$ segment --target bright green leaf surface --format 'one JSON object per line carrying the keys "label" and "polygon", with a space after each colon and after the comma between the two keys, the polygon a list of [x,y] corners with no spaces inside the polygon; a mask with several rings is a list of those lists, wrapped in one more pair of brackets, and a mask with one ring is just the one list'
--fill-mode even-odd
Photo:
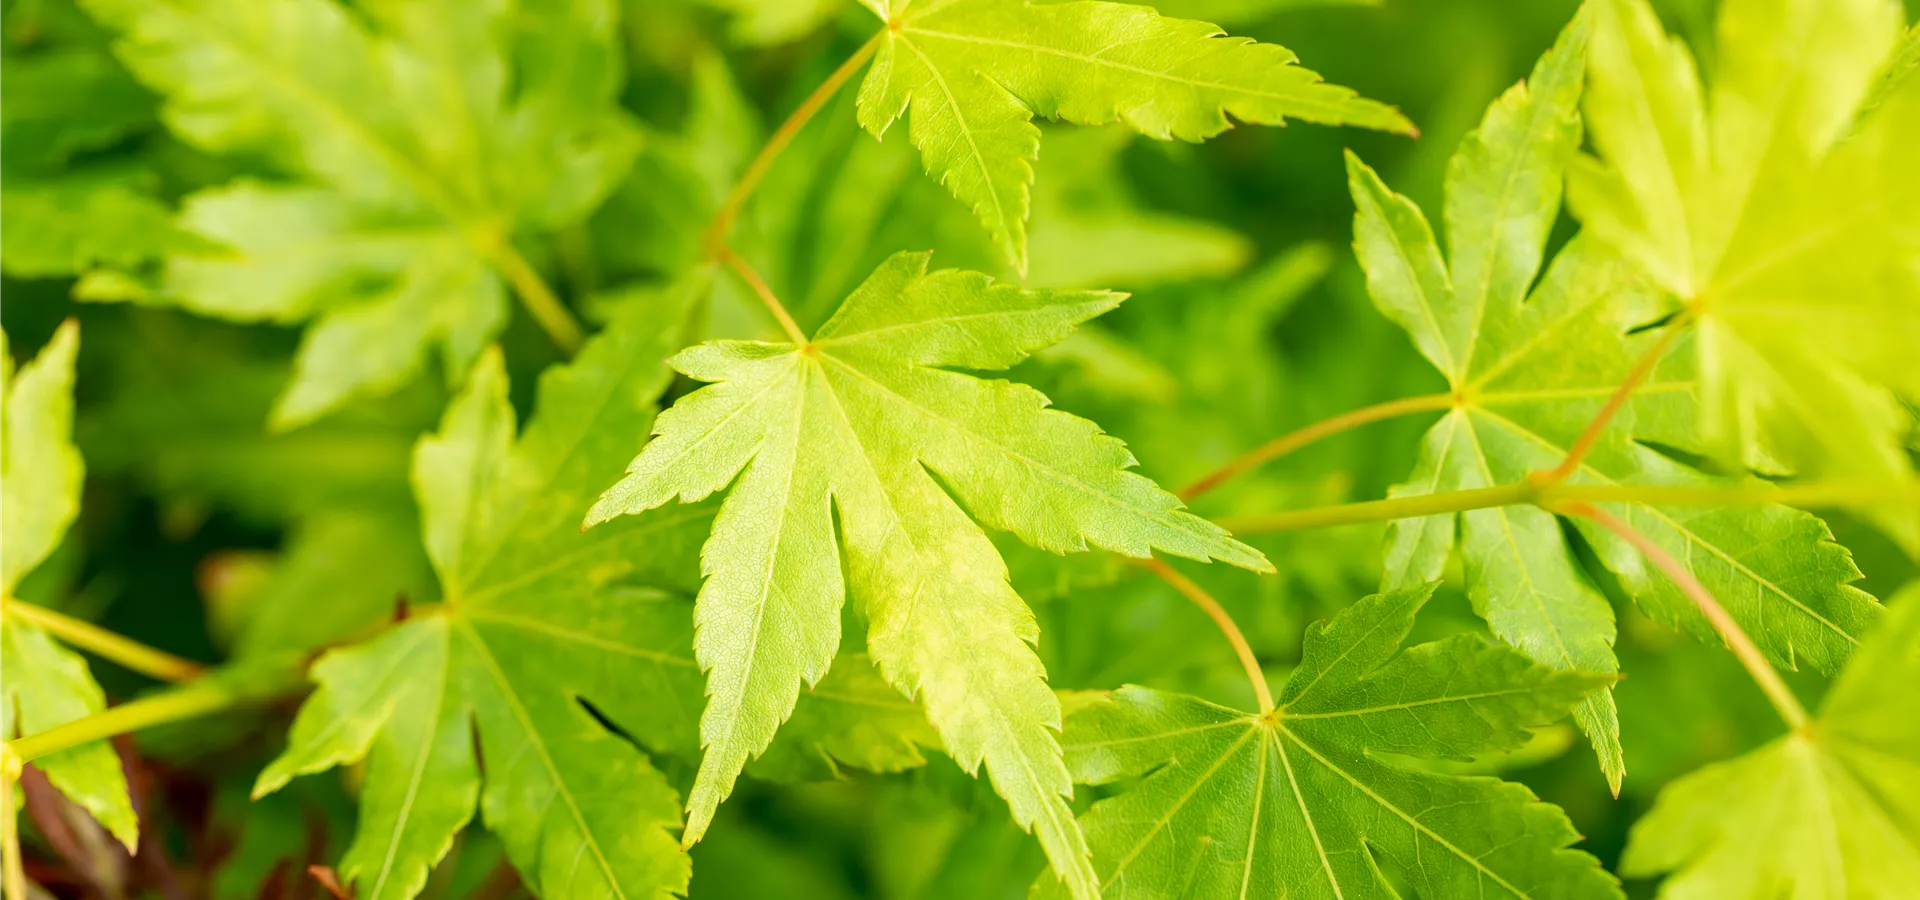
{"label": "bright green leaf surface", "polygon": [[679,825],[678,796],[638,749],[603,726],[582,699],[643,741],[670,742],[674,723],[670,681],[685,664],[657,649],[663,637],[685,636],[683,605],[671,593],[692,590],[683,562],[708,514],[697,509],[634,520],[588,536],[577,533],[577,512],[643,436],[668,373],[660,363],[675,332],[674,319],[638,306],[569,364],[543,377],[537,415],[517,440],[499,354],[485,353],[467,388],[450,407],[440,433],[419,443],[414,466],[429,554],[440,577],[446,605],[363,645],[329,654],[313,670],[321,688],[301,711],[287,753],[262,775],[258,789],[268,792],[297,775],[364,758],[369,763],[359,831],[340,868],[365,898],[412,897],[478,803],[525,879],[546,897],[663,896],[684,891],[689,867],[672,833]]}
{"label": "bright green leaf surface", "polygon": [[1401,897],[1388,879],[1400,880],[1421,898],[1512,896],[1561,899],[1618,897],[1619,889],[1591,856],[1564,848],[1578,838],[1564,815],[1519,786],[1492,779],[1423,773],[1380,760],[1377,753],[1461,760],[1526,744],[1529,729],[1556,720],[1607,678],[1540,667],[1509,649],[1466,635],[1400,650],[1415,614],[1433,589],[1429,586],[1365,598],[1334,619],[1309,628],[1304,654],[1269,716],[1245,713],[1181,695],[1128,686],[1071,713],[1063,740],[1076,780],[1097,785],[1139,779],[1117,796],[1095,803],[1082,820],[1108,898]]}
{"label": "bright green leaf surface", "polygon": [[[1448,170],[1447,223],[1453,258],[1446,264],[1420,211],[1355,160],[1351,162],[1359,252],[1378,306],[1407,329],[1423,353],[1445,374],[1461,400],[1428,434],[1410,480],[1393,491],[1403,496],[1512,484],[1556,464],[1660,335],[1640,329],[1665,311],[1612,256],[1584,236],[1572,242],[1531,290],[1558,203],[1560,176],[1581,135],[1576,113],[1589,20],[1583,15],[1528,80],[1497,102]],[[1817,518],[1785,508],[1679,509],[1623,504],[1615,512],[1691,567],[1778,666],[1791,668],[1804,658],[1826,673],[1837,671],[1879,610],[1871,597],[1846,585],[1861,575]],[[1471,598],[1496,634],[1548,666],[1614,672],[1612,609],[1581,567],[1556,518],[1529,505],[1394,522],[1390,529],[1385,584],[1395,588],[1438,578],[1454,546],[1464,560]],[[1606,433],[1572,479],[1573,483],[1701,485],[1723,483],[1656,450],[1697,446],[1695,383],[1685,359],[1675,359],[1658,371]],[[1618,537],[1581,519],[1580,530],[1632,595],[1657,619],[1714,643],[1721,641],[1690,600]],[[1611,697],[1600,692],[1576,713],[1616,789],[1625,770]]]}
{"label": "bright green leaf surface", "polygon": [[[1694,311],[1699,332],[1692,350],[1700,376],[1700,419],[1709,447],[1724,457],[1765,469],[1780,455],[1801,469],[1889,479],[1911,471],[1899,444],[1908,420],[1893,396],[1920,397],[1920,370],[1910,358],[1920,339],[1920,177],[1911,150],[1920,139],[1920,81],[1892,79],[1870,100],[1878,107],[1854,130],[1855,116],[1904,30],[1901,5],[1895,0],[1743,0],[1721,4],[1720,50],[1704,87],[1686,46],[1669,37],[1645,0],[1609,0],[1599,4],[1586,114],[1599,160],[1582,158],[1569,174],[1569,202],[1591,234],[1617,250]],[[1888,517],[1896,534],[1920,547],[1920,519]]]}
{"label": "bright green leaf surface", "polygon": [[840,607],[848,590],[866,614],[873,660],[895,685],[923,702],[949,753],[971,770],[983,762],[1019,822],[1036,832],[1079,895],[1093,895],[1082,842],[1065,802],[1069,787],[1054,735],[1059,710],[1030,644],[1037,637],[1030,612],[1008,586],[1006,568],[979,525],[1010,531],[1035,546],[1061,553],[1099,547],[1134,556],[1165,552],[1268,570],[1266,559],[1211,524],[1182,512],[1177,500],[1126,468],[1134,462],[1123,446],[1083,420],[1045,409],[1046,398],[1023,385],[979,380],[947,369],[1001,369],[1062,338],[1078,323],[1115,307],[1118,295],[1021,290],[969,272],[926,272],[928,254],[902,253],[882,265],[806,346],[735,341],[706,343],[674,357],[677,370],[713,385],[688,396],[660,418],[655,438],[589,513],[590,524],[648,510],[674,499],[689,503],[732,485],[703,553],[707,580],[700,590],[696,652],[709,677],[709,704],[702,721],[703,764],[690,801],[690,835],[697,839],[747,759],[767,746],[802,688],[824,676],[840,642]]}
{"label": "bright green leaf surface", "polygon": [[1920,881],[1920,703],[1912,687],[1920,681],[1920,590],[1910,590],[1895,600],[1883,626],[1868,638],[1827,696],[1813,724],[1737,759],[1713,765],[1671,783],[1650,813],[1635,825],[1621,869],[1634,878],[1674,873],[1663,883],[1661,897],[1725,900],[1885,900],[1909,896]]}
{"label": "bright green leaf surface", "polygon": [[[10,603],[21,579],[51,555],[79,511],[84,462],[71,443],[74,366],[79,340],[77,324],[70,321],[61,327],[39,357],[15,371],[4,334],[0,334],[0,465],[0,587]],[[37,626],[0,614],[0,738],[8,739],[38,733],[103,710],[105,698],[81,657],[61,646]],[[90,812],[130,849],[136,843],[137,823],[118,756],[106,742],[94,741],[33,761],[54,786]]]}
{"label": "bright green leaf surface", "polygon": [[611,2],[503,1],[478,10],[464,4],[408,0],[372,4],[365,19],[330,0],[88,0],[89,11],[125,35],[117,48],[134,73],[168,97],[163,117],[179,137],[208,151],[262,154],[303,178],[304,184],[240,182],[189,197],[181,224],[229,247],[232,252],[170,259],[159,290],[162,298],[197,312],[240,321],[312,322],[297,359],[297,379],[280,400],[274,419],[283,428],[317,418],[352,396],[387,392],[418,371],[430,347],[443,351],[451,375],[461,374],[506,320],[504,287],[492,268],[502,245],[520,232],[565,226],[589,213],[628,166],[637,140],[626,116],[610,104],[621,78]]}
{"label": "bright green leaf surface", "polygon": [[910,107],[909,133],[928,170],[976,214],[1020,274],[1028,269],[1027,223],[1040,131],[1031,121],[1035,114],[1087,126],[1118,122],[1157,139],[1204,140],[1229,128],[1228,114],[1243,122],[1278,125],[1290,118],[1408,132],[1413,128],[1396,110],[1323,82],[1283,47],[1223,36],[1212,24],[1160,17],[1147,7],[1100,2],[1030,5],[1028,0],[961,0],[915,4],[908,0],[887,11],[880,49],[859,94],[861,126],[879,137]]}

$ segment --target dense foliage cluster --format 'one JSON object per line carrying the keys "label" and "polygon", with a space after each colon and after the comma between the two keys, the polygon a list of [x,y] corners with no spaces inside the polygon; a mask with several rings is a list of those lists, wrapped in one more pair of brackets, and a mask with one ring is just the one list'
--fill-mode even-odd
{"label": "dense foliage cluster", "polygon": [[5,897],[1056,898],[1900,898],[1920,890],[1920,27],[1899,0],[1165,1],[1156,8],[1092,0],[8,0],[0,113],[0,513],[0,827]]}

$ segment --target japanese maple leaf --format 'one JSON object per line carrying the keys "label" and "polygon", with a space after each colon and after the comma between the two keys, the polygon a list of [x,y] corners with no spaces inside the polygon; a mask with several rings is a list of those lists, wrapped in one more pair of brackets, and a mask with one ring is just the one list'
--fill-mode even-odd
{"label": "japanese maple leaf", "polygon": [[1673,873],[1662,886],[1661,897],[1727,900],[1825,900],[1829,898],[1897,898],[1910,896],[1920,880],[1920,702],[1912,687],[1920,682],[1920,589],[1894,599],[1885,622],[1866,641],[1824,699],[1814,721],[1750,753],[1682,777],[1664,788],[1652,810],[1634,825],[1620,869],[1629,878]]}
{"label": "japanese maple leaf", "polygon": [[[259,777],[256,795],[276,790],[293,776],[366,760],[358,830],[339,870],[366,898],[413,897],[478,804],[525,881],[549,898],[684,894],[690,869],[673,833],[680,825],[680,796],[633,741],[654,752],[691,753],[699,749],[693,714],[703,696],[700,670],[692,655],[695,548],[713,516],[707,507],[678,508],[581,534],[577,513],[630,456],[653,419],[655,401],[671,375],[661,361],[682,332],[687,299],[697,280],[684,289],[626,301],[614,322],[571,363],[549,370],[541,380],[535,417],[517,437],[500,353],[488,350],[447,412],[441,430],[416,445],[412,478],[422,506],[425,544],[444,599],[369,641],[327,653],[312,669],[319,688],[300,710],[285,753]],[[920,747],[936,745],[920,710],[879,678],[862,655],[849,654],[801,704],[800,724],[762,774],[791,778],[845,765],[892,771],[921,763]]]}
{"label": "japanese maple leaf", "polygon": [[[440,0],[394,0],[351,11],[334,0],[86,0],[90,13],[122,34],[117,51],[133,72],[167,99],[162,118],[179,138],[209,152],[261,155],[294,177],[289,181],[240,180],[186,197],[180,224],[229,248],[231,252],[172,256],[148,299],[235,321],[310,322],[297,356],[295,377],[275,409],[273,424],[286,429],[320,417],[351,397],[390,391],[416,374],[433,348],[443,351],[450,380],[458,380],[507,319],[503,278],[525,264],[507,250],[516,235],[564,227],[588,214],[626,169],[637,144],[637,132],[615,101],[621,75],[612,0],[529,0],[474,6]],[[127,294],[123,280],[96,279],[82,289],[107,298]]]}
{"label": "japanese maple leaf", "polygon": [[1120,793],[1095,803],[1082,818],[1107,898],[1388,898],[1401,896],[1383,874],[1393,872],[1419,897],[1611,898],[1620,896],[1616,883],[1590,855],[1566,849],[1577,837],[1564,815],[1520,786],[1490,778],[1433,774],[1392,762],[1382,755],[1461,760],[1524,745],[1533,727],[1561,718],[1585,693],[1611,678],[1539,667],[1511,649],[1466,634],[1400,650],[1431,585],[1366,598],[1307,632],[1301,664],[1289,677],[1275,710],[1265,714],[1242,712],[1188,696],[1128,686],[1071,712],[1063,741],[1076,781],[1093,784],[1129,783]]}
{"label": "japanese maple leaf", "polygon": [[973,210],[1020,274],[1028,271],[1027,224],[1040,131],[1031,120],[1037,115],[1087,126],[1119,122],[1153,138],[1201,141],[1230,128],[1228,115],[1245,122],[1280,126],[1289,118],[1413,133],[1413,127],[1397,110],[1322,81],[1284,47],[1225,36],[1212,24],[1162,17],[1146,6],[1090,1],[1034,5],[1025,0],[865,0],[885,23],[874,62],[859,92],[859,122],[877,138],[910,109],[909,136],[930,173]]}
{"label": "japanese maple leaf", "polygon": [[[1920,82],[1897,67],[1875,82],[1901,36],[1904,17],[1899,0],[1734,0],[1721,4],[1714,66],[1704,87],[1685,44],[1667,36],[1646,0],[1599,2],[1585,113],[1597,158],[1580,157],[1568,175],[1569,204],[1588,231],[1681,301],[1697,331],[1689,348],[1699,374],[1700,418],[1712,451],[1755,469],[1792,467],[1893,481],[1911,474],[1903,442],[1912,420],[1895,398],[1920,399],[1920,370],[1911,357],[1920,340],[1920,172],[1913,166],[1913,148],[1920,143]],[[1883,518],[1911,546],[1920,546],[1920,517]]]}
{"label": "japanese maple leaf", "polygon": [[923,704],[948,753],[970,770],[983,762],[1022,827],[1032,828],[1078,896],[1096,894],[1067,799],[1071,789],[1055,737],[1060,709],[1030,644],[1038,637],[1031,613],[1008,584],[1006,567],[980,525],[1007,530],[1035,546],[1061,553],[1098,547],[1141,558],[1156,550],[1270,572],[1264,556],[1182,509],[1178,500],[1127,468],[1135,462],[1123,445],[1084,420],[1046,408],[1047,398],[1021,384],[977,379],[951,369],[1004,369],[1121,302],[1105,292],[1025,291],[975,273],[926,270],[930,254],[902,252],[881,265],[807,344],[715,341],[683,351],[670,362],[684,375],[713,384],[682,399],[659,419],[654,438],[587,515],[589,525],[730,489],[703,552],[707,577],[698,597],[696,652],[708,676],[709,702],[701,724],[706,754],[689,800],[688,841],[697,840],[746,761],[769,744],[801,688],[824,675],[840,643],[841,604],[849,591],[866,618],[872,658],[890,681]]}
{"label": "japanese maple leaf", "polygon": [[[1354,158],[1349,166],[1356,207],[1356,246],[1375,300],[1448,380],[1455,403],[1427,435],[1410,479],[1392,493],[1407,496],[1508,485],[1557,465],[1658,336],[1642,327],[1660,320],[1667,308],[1619,259],[1585,235],[1573,239],[1534,286],[1557,209],[1562,174],[1581,137],[1577,110],[1592,13],[1582,12],[1525,82],[1499,99],[1456,154],[1448,173],[1445,213],[1451,256],[1445,260],[1421,211]],[[1790,669],[1803,659],[1825,672],[1837,671],[1879,612],[1874,598],[1847,585],[1862,575],[1818,518],[1784,507],[1684,508],[1624,503],[1608,507],[1692,568],[1776,664]],[[1404,587],[1438,578],[1456,547],[1465,567],[1470,597],[1495,634],[1547,666],[1615,672],[1613,609],[1585,571],[1555,516],[1535,506],[1517,505],[1395,522],[1389,532],[1385,586]],[[1696,378],[1686,358],[1673,358],[1645,384],[1569,479],[1575,484],[1706,485],[1739,483],[1708,475],[1655,448],[1698,448]],[[1583,519],[1575,525],[1622,584],[1654,617],[1715,644],[1722,640],[1689,599],[1620,537]],[[1575,712],[1616,792],[1624,772],[1617,713],[1608,691],[1587,697]]]}

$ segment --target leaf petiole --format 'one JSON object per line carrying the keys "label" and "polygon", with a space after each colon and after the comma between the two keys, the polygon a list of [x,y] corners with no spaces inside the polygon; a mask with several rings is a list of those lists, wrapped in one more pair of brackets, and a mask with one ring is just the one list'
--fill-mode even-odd
{"label": "leaf petiole", "polygon": [[1328,506],[1256,516],[1226,517],[1215,521],[1235,534],[1271,533],[1387,521],[1530,503],[1556,512],[1555,505],[1578,503],[1637,503],[1653,505],[1707,507],[1779,504],[1798,507],[1838,507],[1897,502],[1920,504],[1920,481],[1888,482],[1821,482],[1781,486],[1760,484],[1737,486],[1605,485],[1549,483],[1535,484],[1530,480],[1500,486]]}
{"label": "leaf petiole", "polygon": [[203,665],[148,646],[93,624],[11,597],[0,599],[0,615],[16,617],[20,620],[37,626],[68,644],[116,663],[128,669],[163,681],[180,682],[192,680],[206,672]]}
{"label": "leaf petiole", "polygon": [[510,283],[528,311],[559,348],[569,356],[578,352],[584,342],[584,332],[577,321],[543,278],[506,238],[500,238],[484,249],[502,276]]}
{"label": "leaf petiole", "polygon": [[1456,403],[1452,394],[1435,394],[1393,400],[1350,411],[1290,432],[1238,457],[1179,491],[1178,495],[1184,500],[1191,500],[1272,460],[1339,433],[1367,424],[1411,413],[1443,410]]}
{"label": "leaf petiole", "polygon": [[878,51],[880,40],[889,33],[883,29],[867,41],[812,92],[776,130],[752,161],[727,196],[708,227],[706,235],[706,251],[709,258],[718,259],[723,256],[731,227],[745,203],[777,158],[803,127],[826,103]]}
{"label": "leaf petiole", "polygon": [[1691,600],[1720,635],[1765,694],[1791,730],[1800,731],[1811,717],[1781,677],[1745,632],[1687,567],[1675,559],[1656,543],[1614,515],[1587,503],[1567,503],[1560,508],[1564,513],[1589,519],[1625,540],[1666,574]]}
{"label": "leaf petiole", "polygon": [[810,341],[785,307],[759,274],[736,253],[729,248],[722,248],[719,258],[744,281],[767,308],[793,343],[797,345],[805,345]]}
{"label": "leaf petiole", "polygon": [[210,681],[203,681],[113,707],[103,712],[12,741],[11,752],[21,762],[29,762],[55,752],[121,734],[219,712],[257,699],[267,694],[248,692],[244,693]]}
{"label": "leaf petiole", "polygon": [[1246,673],[1263,715],[1270,713],[1275,709],[1275,703],[1262,668],[1245,637],[1229,615],[1210,594],[1175,569],[1158,559],[1148,558],[1137,563],[1152,572],[1192,602],[1210,617],[1227,637]]}
{"label": "leaf petiole", "polygon": [[1626,378],[1609,397],[1602,408],[1580,433],[1561,462],[1551,469],[1537,475],[1537,480],[1544,484],[1562,483],[1576,471],[1620,410],[1624,408],[1631,396],[1653,373],[1691,323],[1694,309],[1690,306],[1666,323],[1659,338],[1637,362]]}

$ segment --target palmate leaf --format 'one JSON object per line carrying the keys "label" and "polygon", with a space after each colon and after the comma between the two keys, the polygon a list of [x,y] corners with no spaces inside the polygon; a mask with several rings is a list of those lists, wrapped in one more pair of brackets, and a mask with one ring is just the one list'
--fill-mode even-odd
{"label": "palmate leaf", "polygon": [[983,761],[1018,822],[1036,834],[1078,896],[1095,894],[1083,847],[1066,802],[1070,786],[1054,734],[1060,710],[1030,645],[1037,635],[1030,612],[1008,585],[1006,567],[979,525],[1008,530],[1034,546],[1060,553],[1097,546],[1135,557],[1159,551],[1271,571],[1265,559],[1215,526],[1181,511],[1179,501],[1133,472],[1126,448],[1084,420],[1045,409],[1046,398],[1027,387],[947,371],[1007,368],[1120,302],[1118,294],[1023,290],[969,272],[926,272],[929,254],[901,253],[882,264],[806,345],[734,341],[710,342],[680,353],[671,363],[690,378],[715,383],[684,398],[660,418],[655,437],[588,514],[589,525],[731,488],[703,552],[706,576],[698,601],[695,650],[710,681],[701,734],[706,753],[689,801],[688,841],[697,840],[746,761],[769,744],[802,686],[824,676],[840,642],[841,605],[849,591],[868,622],[871,656],[890,682],[921,701],[950,755],[971,771]]}
{"label": "palmate leaf", "polygon": [[1433,591],[1431,585],[1366,598],[1308,632],[1301,664],[1290,676],[1271,715],[1248,714],[1187,696],[1128,686],[1069,714],[1063,743],[1077,782],[1103,784],[1140,779],[1116,796],[1095,803],[1082,819],[1107,898],[1383,898],[1403,896],[1388,881],[1396,877],[1422,899],[1507,896],[1564,899],[1619,897],[1618,887],[1591,856],[1565,848],[1577,838],[1565,815],[1519,786],[1489,778],[1431,774],[1386,762],[1379,754],[1463,760],[1524,745],[1531,727],[1554,721],[1609,677],[1550,669],[1478,637],[1464,635],[1400,650],[1417,611]]}
{"label": "palmate leaf", "polygon": [[[79,512],[84,464],[71,442],[74,368],[79,339],[77,322],[63,324],[37,359],[15,371],[4,333],[0,333],[0,529],[0,591],[11,605],[20,580],[51,556]],[[59,644],[37,625],[22,621],[0,608],[0,739],[9,740],[43,731],[103,711],[105,698],[81,657]],[[105,741],[93,741],[33,761],[55,787],[93,815],[130,849],[136,845],[137,823],[118,755]],[[4,809],[0,815],[15,816],[15,809]]]}
{"label": "palmate leaf", "polygon": [[611,1],[528,0],[475,6],[438,0],[395,0],[367,4],[365,19],[331,0],[87,0],[88,10],[124,35],[116,47],[134,73],[168,98],[163,117],[178,137],[205,150],[261,155],[302,179],[300,183],[238,182],[188,197],[181,225],[231,248],[229,253],[171,257],[156,289],[159,299],[204,314],[245,321],[311,322],[297,359],[295,379],[275,408],[275,425],[289,427],[317,418],[351,396],[390,391],[418,370],[431,347],[440,347],[456,379],[506,321],[505,297],[496,266],[501,248],[518,233],[561,227],[588,214],[629,165],[636,132],[613,101],[621,78]]}
{"label": "palmate leaf", "polygon": [[517,440],[501,356],[489,349],[448,411],[440,431],[417,444],[413,470],[428,552],[441,583],[444,604],[362,645],[330,652],[313,669],[320,688],[301,709],[285,753],[260,775],[256,795],[275,790],[293,776],[365,758],[359,830],[339,870],[368,899],[414,897],[478,802],[528,884],[545,896],[664,896],[684,891],[689,868],[671,833],[679,824],[678,796],[638,749],[602,725],[581,698],[643,742],[673,743],[673,705],[648,702],[675,694],[671,681],[683,667],[656,649],[662,635],[686,637],[685,615],[671,593],[692,590],[683,562],[709,513],[697,508],[627,523],[585,538],[576,531],[577,510],[643,435],[668,374],[660,362],[677,330],[636,305],[570,363],[543,376],[535,418]]}
{"label": "palmate leaf", "polygon": [[[1912,166],[1912,149],[1920,139],[1920,81],[1889,77],[1876,92],[1875,80],[1901,36],[1903,16],[1898,0],[1738,0],[1720,5],[1719,48],[1705,88],[1684,45],[1667,36],[1645,0],[1600,2],[1585,115],[1600,159],[1581,158],[1569,173],[1568,200],[1587,230],[1685,303],[1699,324],[1691,351],[1700,375],[1700,416],[1711,450],[1756,469],[1774,467],[1781,458],[1797,468],[1892,480],[1912,470],[1900,443],[1911,421],[1894,396],[1920,397],[1920,372],[1910,354],[1920,343],[1920,175]],[[1896,534],[1920,548],[1920,518],[1891,523]]]}
{"label": "palmate leaf", "polygon": [[910,108],[909,136],[930,172],[975,213],[1019,273],[1027,272],[1027,218],[1040,131],[1030,120],[1036,115],[1087,125],[1119,122],[1154,138],[1201,141],[1229,128],[1228,115],[1245,122],[1278,125],[1290,118],[1411,133],[1412,125],[1394,109],[1325,83],[1283,47],[1226,37],[1212,24],[1161,17],[1146,7],[1086,0],[1033,6],[1026,0],[868,0],[867,4],[887,23],[875,60],[859,92],[859,122],[878,138]]}
{"label": "palmate leaf", "polygon": [[[638,749],[600,724],[603,717],[650,750],[692,753],[698,747],[694,721],[703,685],[691,652],[695,548],[713,513],[699,506],[673,510],[580,534],[577,513],[633,452],[653,418],[653,403],[671,375],[659,361],[677,341],[687,290],[652,304],[634,302],[571,363],[542,377],[536,416],[516,441],[500,354],[486,352],[437,433],[417,445],[412,474],[422,507],[427,551],[439,578],[444,604],[360,646],[328,653],[313,670],[320,688],[301,710],[286,753],[261,776],[256,793],[274,791],[291,777],[362,759],[369,761],[358,832],[340,868],[366,898],[414,896],[478,803],[525,879],[545,897],[660,896],[685,891],[689,867],[672,833],[680,824],[679,797]],[[894,770],[918,763],[928,726],[898,692],[860,671],[864,661],[853,655],[804,702],[810,723],[783,752],[791,774],[806,774],[807,759]],[[880,716],[849,716],[848,706],[885,710]]]}
{"label": "palmate leaf", "polygon": [[[1584,235],[1569,243],[1529,295],[1558,205],[1561,173],[1581,136],[1576,111],[1591,13],[1582,12],[1526,83],[1500,98],[1454,158],[1446,187],[1451,261],[1443,260],[1423,215],[1356,160],[1350,160],[1358,251],[1376,302],[1448,379],[1457,403],[1428,434],[1410,480],[1393,491],[1404,496],[1511,484],[1556,464],[1659,335],[1639,329],[1666,311],[1615,258]],[[1879,611],[1872,597],[1847,585],[1861,575],[1818,518],[1782,507],[1678,509],[1635,504],[1612,509],[1693,569],[1776,664],[1790,669],[1803,658],[1824,672],[1836,672]],[[1438,578],[1455,547],[1465,564],[1470,596],[1496,635],[1547,666],[1614,672],[1612,609],[1580,565],[1556,517],[1530,505],[1398,521],[1389,528],[1385,585],[1398,588]],[[1571,478],[1576,484],[1726,485],[1654,448],[1697,448],[1695,379],[1685,359],[1676,357],[1652,377]],[[1717,644],[1721,639],[1685,596],[1620,538],[1581,519],[1576,525],[1625,587],[1656,619]],[[1610,694],[1596,691],[1575,711],[1616,791],[1624,772],[1617,716]]]}
{"label": "palmate leaf", "polygon": [[1910,896],[1920,880],[1920,703],[1912,687],[1920,681],[1920,590],[1910,589],[1895,599],[1883,625],[1868,638],[1826,697],[1814,722],[1740,758],[1711,766],[1672,782],[1632,832],[1620,871],[1631,878],[1673,873],[1662,886],[1661,897],[1725,900],[1888,900]]}

